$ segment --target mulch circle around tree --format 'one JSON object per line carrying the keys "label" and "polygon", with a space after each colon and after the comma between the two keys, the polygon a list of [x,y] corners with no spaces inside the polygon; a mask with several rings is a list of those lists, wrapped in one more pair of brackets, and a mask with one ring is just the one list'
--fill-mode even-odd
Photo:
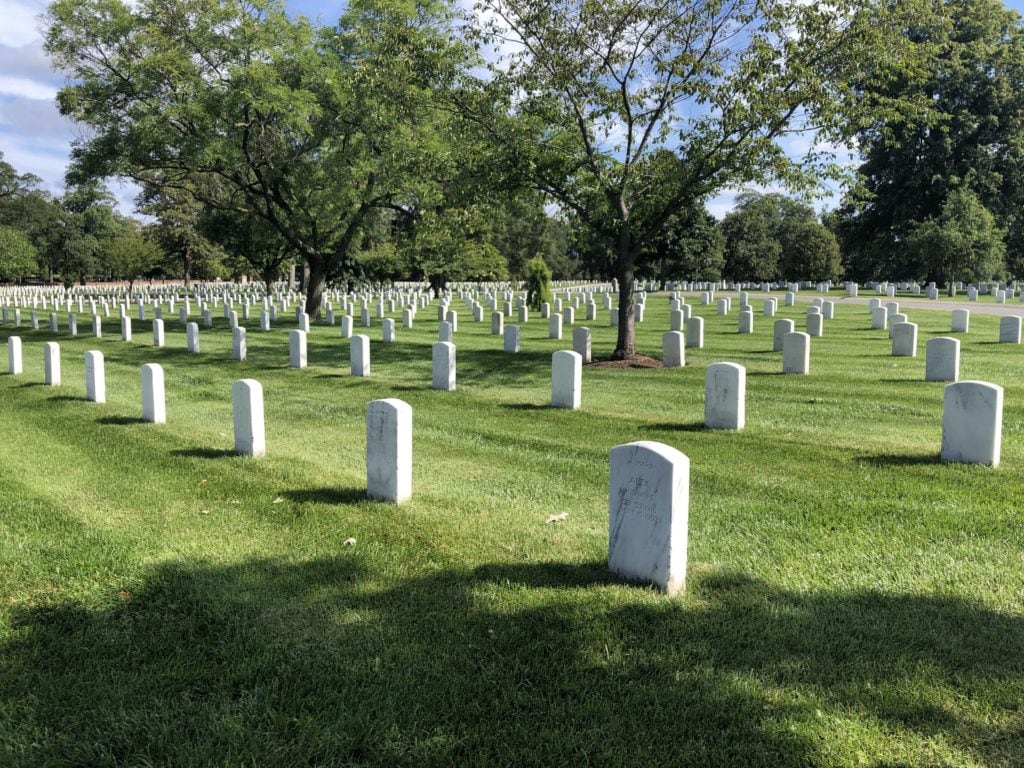
{"label": "mulch circle around tree", "polygon": [[606,359],[594,359],[587,365],[590,366],[604,368],[662,368],[662,361],[651,357],[640,355],[636,355],[630,358],[622,360]]}

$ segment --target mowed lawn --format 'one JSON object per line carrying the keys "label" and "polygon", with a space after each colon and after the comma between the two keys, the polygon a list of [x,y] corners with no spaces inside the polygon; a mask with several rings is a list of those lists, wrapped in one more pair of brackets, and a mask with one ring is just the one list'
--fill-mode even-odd
{"label": "mowed lawn", "polygon": [[[288,318],[266,334],[249,322],[247,363],[232,362],[226,319],[201,332],[201,354],[186,353],[183,326],[168,319],[166,348],[151,347],[149,322],[134,321],[135,342],[120,342],[116,316],[104,322],[104,339],[70,338],[61,312],[62,387],[42,386],[46,330],[0,328],[0,343],[16,332],[24,341],[25,374],[0,378],[0,766],[117,766],[570,765],[623,766],[1021,766],[1024,750],[1024,346],[997,345],[999,317],[975,314],[962,340],[961,376],[1005,387],[1002,465],[997,469],[939,463],[943,384],[924,382],[924,341],[949,332],[950,311],[908,310],[920,329],[918,358],[892,358],[887,332],[871,330],[868,306],[837,301],[836,317],[812,343],[810,376],[783,375],[759,294],[753,294],[755,334],[737,334],[737,300],[727,318],[695,305],[706,321],[704,350],[689,350],[683,370],[584,368],[581,411],[549,409],[551,352],[571,347],[571,330],[553,342],[537,312],[523,328],[522,353],[513,355],[457,301],[458,391],[430,390],[430,344],[437,336],[436,303],[419,312],[415,327],[387,346],[374,319],[371,379],[352,378],[338,327],[313,326],[307,370],[288,369]],[[621,582],[607,572],[608,458],[613,445],[651,439],[673,445],[691,459],[688,586],[678,598]],[[365,413],[369,400],[403,398],[414,410],[414,498],[400,506],[365,501]],[[702,429],[705,367],[719,360],[747,367],[747,429],[739,434]],[[231,381],[255,377],[264,385],[268,456],[257,460],[232,455]],[[139,367],[151,361],[166,367],[168,424],[142,424]],[[654,294],[637,336],[640,351],[660,358],[661,335],[670,325],[667,294]],[[107,405],[85,402],[83,353],[94,348],[106,355]],[[602,309],[593,328],[595,356],[611,352],[615,333]],[[784,308],[778,314],[803,324],[804,305]]]}

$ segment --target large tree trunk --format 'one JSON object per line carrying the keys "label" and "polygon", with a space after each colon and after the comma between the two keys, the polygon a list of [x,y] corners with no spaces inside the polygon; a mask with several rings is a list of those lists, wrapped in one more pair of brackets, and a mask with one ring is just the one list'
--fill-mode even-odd
{"label": "large tree trunk", "polygon": [[613,359],[620,360],[631,358],[636,354],[635,345],[634,274],[635,255],[632,248],[628,221],[621,225],[616,261],[616,277],[619,283],[618,333],[616,348],[613,354]]}
{"label": "large tree trunk", "polygon": [[326,285],[327,272],[325,266],[321,261],[309,264],[309,273],[307,282],[305,312],[309,317],[311,322],[320,320],[321,315],[321,308],[322,298]]}

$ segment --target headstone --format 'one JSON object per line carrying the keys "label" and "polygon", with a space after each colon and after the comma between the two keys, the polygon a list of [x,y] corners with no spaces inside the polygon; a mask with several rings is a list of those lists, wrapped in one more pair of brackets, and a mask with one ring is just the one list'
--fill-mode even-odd
{"label": "headstone", "polygon": [[132,321],[130,316],[125,315],[120,318],[121,328],[121,337],[123,341],[130,342],[132,339]]}
{"label": "headstone", "polygon": [[371,401],[368,405],[366,427],[367,440],[366,447],[367,493],[368,498],[398,503],[408,500],[412,494],[412,407],[399,399],[389,398]]}
{"label": "headstone", "polygon": [[952,311],[951,332],[956,333],[969,333],[970,310],[964,309],[955,309]]}
{"label": "headstone", "polygon": [[52,312],[49,315],[49,326],[51,334],[57,334],[59,330],[58,322],[56,313]]}
{"label": "headstone", "polygon": [[549,339],[561,339],[562,337],[563,316],[559,313],[553,313],[549,319]]}
{"label": "headstone", "polygon": [[901,313],[897,313],[888,317],[889,324],[888,335],[891,340],[893,337],[893,329],[898,323],[908,322],[908,318],[906,314]]}
{"label": "headstone", "polygon": [[245,361],[247,356],[246,329],[241,326],[236,326],[232,331],[232,356],[235,361]]}
{"label": "headstone", "polygon": [[682,309],[672,309],[670,312],[670,331],[682,331],[684,327],[685,321]]}
{"label": "headstone", "polygon": [[784,306],[789,307],[794,306],[795,302],[795,294],[791,291],[785,293],[784,300]]}
{"label": "headstone", "polygon": [[746,375],[745,368],[739,364],[728,362],[710,364],[706,370],[705,401],[705,427],[712,429],[743,430],[745,424],[745,383]]}
{"label": "headstone", "polygon": [[916,357],[918,328],[916,324],[908,322],[895,323],[892,327],[892,356]]}
{"label": "headstone", "polygon": [[717,301],[717,315],[727,315],[729,310],[729,302],[727,298],[719,298]]}
{"label": "headstone", "polygon": [[240,379],[233,382],[232,389],[233,422],[234,428],[234,450],[237,454],[258,457],[266,454],[263,393],[262,385],[254,379]]}
{"label": "headstone", "polygon": [[794,332],[785,335],[783,342],[783,374],[809,374],[810,352],[810,337],[807,333]]}
{"label": "headstone", "polygon": [[807,334],[811,337],[821,337],[823,333],[823,328],[824,318],[822,314],[818,313],[808,313],[806,317],[806,322]]}
{"label": "headstone", "polygon": [[289,332],[289,364],[291,368],[303,368],[307,367],[307,333],[299,329],[294,329]]}
{"label": "headstone", "polygon": [[944,402],[940,459],[944,461],[987,465],[997,467],[1000,460],[1003,402],[1003,388],[994,384],[978,381],[966,381],[947,385],[944,392]]}
{"label": "headstone", "polygon": [[452,391],[456,390],[456,346],[450,342],[437,342],[432,345],[432,388],[437,390]]}
{"label": "headstone", "polygon": [[452,342],[452,326],[446,321],[443,322],[439,323],[438,332],[438,340],[442,342]]}
{"label": "headstone", "polygon": [[165,342],[165,337],[164,324],[163,320],[156,319],[152,321],[152,340],[153,346],[160,348],[164,346]]}
{"label": "headstone", "polygon": [[637,302],[634,306],[634,319],[636,323],[641,323],[644,321],[645,311],[645,303]]}
{"label": "headstone", "polygon": [[22,341],[20,337],[11,335],[8,339],[8,366],[10,375],[19,375],[23,373],[22,346]]}
{"label": "headstone", "polygon": [[[529,308],[525,305],[520,305],[517,310],[517,322],[521,324],[526,324],[529,320]],[[595,314],[595,318],[590,318],[588,313],[588,319],[596,319],[596,312]]]}
{"label": "headstone", "polygon": [[885,307],[878,306],[871,310],[872,321],[871,322],[871,328],[874,330],[886,330],[888,322],[888,314]]}
{"label": "headstone", "polygon": [[552,407],[564,408],[574,410],[579,408],[581,403],[582,367],[582,356],[575,352],[564,350],[554,352],[552,359],[552,390],[551,403]]}
{"label": "headstone", "polygon": [[888,315],[890,319],[895,315],[899,313],[900,311],[898,302],[888,302],[885,306]]}
{"label": "headstone", "polygon": [[795,328],[795,324],[793,320],[789,319],[777,319],[773,325],[773,352],[781,352],[783,349],[783,340],[786,334],[794,332]]}
{"label": "headstone", "polygon": [[662,344],[663,368],[676,368],[685,366],[685,341],[684,334],[679,331],[670,331],[662,334]]}
{"label": "headstone", "polygon": [[61,382],[61,366],[60,347],[57,342],[46,342],[44,345],[44,384],[48,386],[60,386]]}
{"label": "headstone", "polygon": [[370,341],[368,336],[362,335],[355,335],[351,338],[350,347],[350,367],[351,375],[357,377],[369,377],[371,371],[370,348]]}
{"label": "headstone", "polygon": [[199,328],[197,323],[193,321],[186,324],[186,344],[188,352],[193,353],[199,353],[200,349],[199,338]]}
{"label": "headstone", "polygon": [[670,596],[685,587],[687,559],[689,480],[689,459],[675,448],[653,441],[641,441],[618,446],[612,449],[610,459],[609,522],[609,569],[623,578],[652,584]]}
{"label": "headstone", "polygon": [[821,307],[821,312],[824,319],[834,319],[834,302],[826,300],[822,302]]}
{"label": "headstone", "polygon": [[591,362],[591,332],[589,328],[585,327],[574,328],[572,333],[573,350],[581,356],[583,365]]}
{"label": "headstone", "polygon": [[575,319],[575,309],[571,306],[567,306],[562,309],[563,326],[570,326],[574,325]]}
{"label": "headstone", "polygon": [[685,346],[688,348],[702,349],[704,345],[704,320],[701,316],[694,315],[685,323]]}
{"label": "headstone", "polygon": [[391,318],[386,318],[382,320],[382,340],[386,343],[392,343],[396,341],[395,326],[395,321]]}
{"label": "headstone", "polygon": [[260,314],[260,331],[265,332],[270,331],[271,325],[271,320],[269,311],[263,310]]}
{"label": "headstone", "polygon": [[500,312],[492,312],[491,321],[491,335],[503,335],[504,331],[504,315]]}
{"label": "headstone", "polygon": [[1022,316],[1005,316],[1000,318],[999,331],[999,343],[1021,344],[1022,332]]}
{"label": "headstone", "polygon": [[105,376],[104,357],[101,351],[95,350],[85,352],[85,372],[86,400],[91,402],[100,403],[106,403],[105,390]]}
{"label": "headstone", "polygon": [[959,376],[960,344],[959,339],[948,337],[936,337],[926,341],[926,358],[925,381],[943,381],[956,382]]}
{"label": "headstone", "polygon": [[739,313],[738,332],[742,334],[752,334],[754,331],[754,316],[752,311],[742,311]]}
{"label": "headstone", "polygon": [[166,411],[164,377],[162,365],[151,363],[141,366],[142,398],[142,417],[144,422],[162,424],[166,422]]}
{"label": "headstone", "polygon": [[504,339],[503,337],[504,351],[507,353],[518,353],[520,350],[520,330],[518,326],[506,326],[504,330]]}
{"label": "headstone", "polygon": [[457,312],[453,310],[449,310],[446,314],[446,322],[450,325],[451,333],[453,334],[458,332],[458,316]]}
{"label": "headstone", "polygon": [[764,317],[775,317],[777,310],[777,300],[774,298],[769,298],[764,301],[763,314]]}
{"label": "headstone", "polygon": [[101,316],[97,315],[92,315],[92,334],[94,338],[102,338],[102,320]]}
{"label": "headstone", "polygon": [[341,338],[348,339],[352,337],[354,320],[351,315],[345,315],[341,317],[340,334]]}

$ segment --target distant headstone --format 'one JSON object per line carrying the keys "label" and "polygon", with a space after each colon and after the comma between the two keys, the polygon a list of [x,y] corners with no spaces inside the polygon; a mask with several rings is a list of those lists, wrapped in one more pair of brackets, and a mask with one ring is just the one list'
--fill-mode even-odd
{"label": "distant headstone", "polygon": [[152,342],[154,347],[161,348],[165,345],[165,338],[164,321],[159,319],[152,320]]}
{"label": "distant headstone", "polygon": [[232,389],[233,422],[234,426],[234,450],[237,454],[258,457],[266,454],[263,392],[262,385],[254,379],[241,379],[233,382]]}
{"label": "distant headstone", "polygon": [[392,343],[396,340],[395,325],[394,319],[390,318],[386,318],[382,320],[382,340],[386,343]]}
{"label": "distant headstone", "polygon": [[810,337],[807,333],[794,332],[785,335],[783,342],[783,374],[809,374],[810,352]]}
{"label": "distant headstone", "polygon": [[1003,402],[1003,388],[994,384],[978,381],[966,381],[947,385],[944,394],[944,405],[942,425],[942,440],[940,456],[943,461],[980,464],[997,467],[1000,460]]}
{"label": "distant headstone", "polygon": [[447,321],[439,322],[438,331],[438,340],[442,342],[452,342],[452,327]]}
{"label": "distant headstone", "polygon": [[131,317],[127,315],[123,315],[120,319],[121,327],[121,337],[123,341],[130,342],[132,339],[132,322]]}
{"label": "distant headstone", "polygon": [[7,372],[12,376],[21,376],[23,371],[22,358],[22,337],[16,336],[12,336],[7,339]]}
{"label": "distant headstone", "polygon": [[494,311],[496,312],[492,312],[491,321],[491,335],[503,335],[504,331],[504,317],[503,313]]}
{"label": "distant headstone", "polygon": [[370,348],[370,341],[368,336],[362,335],[355,335],[351,338],[350,347],[350,367],[351,375],[357,377],[369,377],[371,371]]}
{"label": "distant headstone", "polygon": [[341,338],[348,339],[352,337],[354,320],[352,316],[347,314],[341,317],[340,334]]}
{"label": "distant headstone", "polygon": [[235,361],[245,361],[247,356],[246,329],[241,326],[236,326],[232,331],[232,356]]}
{"label": "distant headstone", "polygon": [[585,327],[579,327],[573,329],[572,339],[573,343],[573,350],[581,356],[583,365],[591,362],[591,332],[589,328]]}
{"label": "distant headstone", "polygon": [[60,386],[61,382],[61,364],[60,347],[57,342],[46,342],[44,345],[44,384],[48,386]]}
{"label": "distant headstone", "polygon": [[926,341],[926,358],[925,381],[945,381],[956,382],[959,376],[960,344],[959,339],[948,337],[936,337]]}
{"label": "distant headstone", "polygon": [[675,448],[657,442],[641,441],[618,446],[612,449],[610,457],[609,523],[609,570],[627,579],[652,584],[671,596],[685,587],[687,556],[689,481],[689,459]]}
{"label": "distant headstone", "polygon": [[686,364],[686,340],[681,331],[670,331],[661,335],[661,368],[683,368]]}
{"label": "distant headstone", "polygon": [[808,313],[806,316],[806,321],[807,335],[811,337],[821,337],[823,333],[824,316],[819,313]]}
{"label": "distant headstone", "polygon": [[742,311],[739,313],[738,332],[742,334],[752,334],[754,331],[754,316],[752,311]]}
{"label": "distant headstone", "polygon": [[795,324],[793,320],[789,319],[777,319],[773,325],[773,352],[781,352],[783,349],[783,341],[786,334],[794,332],[795,328]]}
{"label": "distant headstone", "polygon": [[518,326],[506,326],[504,330],[504,339],[503,337],[504,351],[507,353],[518,353],[520,350],[520,330]]}
{"label": "distant headstone", "polygon": [[685,323],[685,344],[686,348],[702,349],[704,345],[704,319],[698,315],[694,315]]}
{"label": "distant headstone", "polygon": [[563,316],[559,313],[553,313],[549,319],[549,339],[562,339]]}
{"label": "distant headstone", "polygon": [[303,368],[307,367],[307,333],[299,329],[294,329],[289,332],[289,364],[291,368]]}
{"label": "distant headstone", "polygon": [[891,329],[892,333],[892,356],[916,357],[917,347],[918,325],[908,322],[902,322],[893,324]]}
{"label": "distant headstone", "polygon": [[1005,316],[1000,318],[999,331],[999,343],[1020,344],[1022,335],[1022,316]]}
{"label": "distant headstone", "polygon": [[102,338],[102,320],[101,316],[97,314],[92,316],[92,334],[94,338]]}
{"label": "distant headstone", "polygon": [[554,352],[552,359],[552,390],[551,403],[552,407],[571,409],[579,409],[581,402],[582,370],[582,358],[578,353],[564,350]]}
{"label": "distant headstone", "polygon": [[709,365],[706,370],[705,401],[705,427],[713,429],[742,430],[745,425],[745,404],[746,372],[744,367],[738,364],[729,362],[722,362]]}
{"label": "distant headstone", "polygon": [[399,399],[389,398],[371,401],[368,405],[366,425],[366,450],[367,494],[368,498],[398,503],[408,500],[412,494],[412,407]]}
{"label": "distant headstone", "polygon": [[453,392],[456,388],[456,346],[450,342],[437,342],[432,345],[432,389]]}
{"label": "distant headstone", "polygon": [[100,403],[106,403],[105,374],[104,357],[101,351],[92,350],[85,353],[85,372],[86,400],[91,402]]}
{"label": "distant headstone", "polygon": [[971,310],[967,309],[953,309],[953,320],[950,326],[950,333],[967,333],[971,325]]}
{"label": "distant headstone", "polygon": [[142,400],[142,417],[144,422],[162,424],[166,422],[166,413],[164,375],[164,370],[160,364],[151,363],[141,366]]}

